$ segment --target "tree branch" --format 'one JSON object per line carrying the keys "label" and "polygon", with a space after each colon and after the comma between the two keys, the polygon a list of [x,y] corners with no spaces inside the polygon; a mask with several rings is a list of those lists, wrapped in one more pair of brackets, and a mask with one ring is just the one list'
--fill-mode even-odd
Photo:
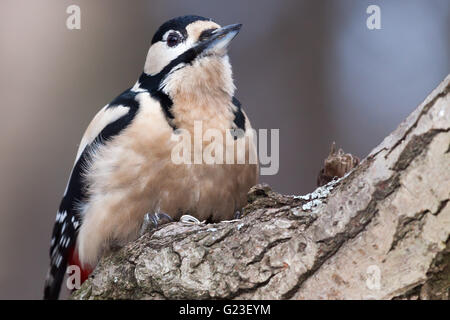
{"label": "tree branch", "polygon": [[334,180],[305,196],[290,196],[278,194],[265,185],[255,186],[249,193],[249,202],[242,219],[206,225],[189,225],[178,222],[167,224],[152,233],[148,233],[114,253],[103,258],[90,278],[72,297],[76,299],[208,299],[212,298],[273,299],[384,299],[402,298],[448,299],[450,288],[450,94],[450,74],[411,115],[355,168],[342,178]]}

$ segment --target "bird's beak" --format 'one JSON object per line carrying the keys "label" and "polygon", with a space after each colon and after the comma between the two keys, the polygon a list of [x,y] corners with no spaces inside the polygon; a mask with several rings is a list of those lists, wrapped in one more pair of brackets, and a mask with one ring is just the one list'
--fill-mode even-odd
{"label": "bird's beak", "polygon": [[225,53],[227,48],[229,44],[239,32],[243,24],[233,24],[214,30],[209,38],[201,42],[200,44],[203,48],[203,52],[207,54],[214,53],[221,54]]}

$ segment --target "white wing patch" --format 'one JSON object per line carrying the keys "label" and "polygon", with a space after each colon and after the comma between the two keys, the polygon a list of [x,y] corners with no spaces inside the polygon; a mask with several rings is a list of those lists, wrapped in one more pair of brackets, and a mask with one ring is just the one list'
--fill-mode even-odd
{"label": "white wing patch", "polygon": [[[93,142],[95,139],[106,126],[120,118],[125,115],[129,111],[129,107],[121,106],[123,105],[116,106],[112,108],[108,108],[109,105],[105,105],[96,115],[90,123],[83,136],[80,143],[74,163],[74,165],[76,164],[87,145]],[[64,192],[64,197],[67,193],[70,180],[70,178]],[[70,175],[72,175],[72,171]]]}
{"label": "white wing patch", "polygon": [[84,134],[79,146],[76,158],[74,163],[76,163],[79,159],[86,146],[93,142],[94,140],[106,126],[112,123],[118,119],[125,115],[129,112],[129,107],[124,106],[120,105],[109,109],[107,105],[98,112],[89,125]]}

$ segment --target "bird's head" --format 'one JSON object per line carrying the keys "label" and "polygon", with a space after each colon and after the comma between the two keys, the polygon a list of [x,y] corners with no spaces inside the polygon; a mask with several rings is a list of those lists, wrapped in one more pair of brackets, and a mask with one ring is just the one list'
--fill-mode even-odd
{"label": "bird's head", "polygon": [[232,39],[238,34],[242,24],[235,24],[222,27],[209,19],[197,16],[182,16],[165,22],[157,31],[154,36],[147,57],[144,69],[144,73],[158,89],[172,97],[181,93],[185,94],[191,92],[204,93],[213,91],[217,89],[232,95],[234,91],[231,68],[227,54],[227,48]]}

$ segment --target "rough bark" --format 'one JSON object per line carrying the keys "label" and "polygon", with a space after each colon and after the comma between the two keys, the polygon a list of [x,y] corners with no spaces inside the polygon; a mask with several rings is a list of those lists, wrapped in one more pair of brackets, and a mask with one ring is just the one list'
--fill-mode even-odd
{"label": "rough bark", "polygon": [[72,297],[76,299],[208,299],[212,298],[247,299],[449,299],[450,286],[450,74],[403,123],[351,171],[342,178],[331,182],[304,196],[291,196],[278,194],[265,185],[256,186],[249,192],[249,202],[241,219],[213,224],[190,225],[178,222],[165,225],[154,232],[145,234],[134,242],[102,259],[90,279]]}

